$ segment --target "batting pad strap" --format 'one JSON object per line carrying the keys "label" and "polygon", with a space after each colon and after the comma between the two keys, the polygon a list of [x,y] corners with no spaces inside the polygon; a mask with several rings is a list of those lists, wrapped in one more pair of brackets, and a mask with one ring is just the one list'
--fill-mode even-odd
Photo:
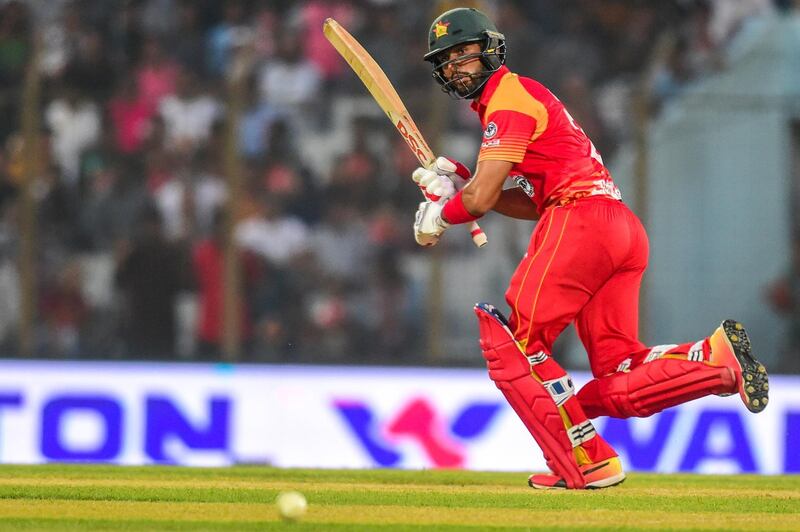
{"label": "batting pad strap", "polygon": [[545,362],[549,356],[543,351],[539,351],[531,355],[526,356],[531,367],[538,365]]}
{"label": "batting pad strap", "polygon": [[665,344],[652,347],[650,351],[645,358],[643,362],[648,363],[661,358],[666,352],[678,346],[678,344]]}
{"label": "batting pad strap", "polygon": [[583,444],[597,435],[596,430],[590,420],[584,421],[567,429],[567,434],[571,442],[573,447],[576,447]]}
{"label": "batting pad strap", "polygon": [[543,382],[542,384],[551,396],[556,406],[561,407],[574,393],[574,386],[571,379],[568,375],[565,375],[558,379]]}
{"label": "batting pad strap", "polygon": [[706,341],[705,339],[697,342],[690,347],[687,356],[687,360],[701,362],[705,360],[705,356],[704,345]]}

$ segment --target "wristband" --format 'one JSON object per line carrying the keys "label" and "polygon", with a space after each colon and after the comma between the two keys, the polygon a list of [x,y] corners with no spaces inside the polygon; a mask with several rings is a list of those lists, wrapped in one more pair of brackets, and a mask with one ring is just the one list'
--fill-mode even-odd
{"label": "wristband", "polygon": [[460,191],[444,205],[441,215],[443,220],[451,224],[461,224],[474,221],[481,217],[475,216],[468,212],[463,202],[462,193],[464,191]]}

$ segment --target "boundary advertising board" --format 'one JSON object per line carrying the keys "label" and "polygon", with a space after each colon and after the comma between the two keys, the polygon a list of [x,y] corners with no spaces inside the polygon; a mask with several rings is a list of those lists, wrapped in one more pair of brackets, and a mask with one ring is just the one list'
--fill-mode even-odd
{"label": "boundary advertising board", "polygon": [[[219,466],[245,463],[292,467],[357,468],[457,468],[505,471],[534,471],[546,469],[540,451],[482,369],[456,369],[95,362],[0,361],[0,463],[92,462],[122,464],[165,464]],[[708,397],[645,419],[597,419],[596,427],[620,453],[628,470],[665,472],[782,474],[800,472],[800,377],[776,376],[771,378],[770,405],[761,415],[749,414],[737,397]],[[589,376],[578,372],[573,378],[579,387]]]}

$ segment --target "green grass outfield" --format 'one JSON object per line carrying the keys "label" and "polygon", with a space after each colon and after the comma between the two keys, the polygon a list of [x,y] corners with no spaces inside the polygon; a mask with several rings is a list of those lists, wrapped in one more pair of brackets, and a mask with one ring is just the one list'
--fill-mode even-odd
{"label": "green grass outfield", "polygon": [[[212,469],[160,467],[71,466],[48,465],[44,466],[0,466],[0,530],[272,530],[414,530],[555,529],[629,530],[638,529],[759,530],[800,530],[800,476],[715,476],[631,474],[622,486],[599,491],[541,492],[526,487],[526,474],[447,471],[350,470],[344,471],[243,467]],[[309,504],[308,514],[298,522],[282,522],[273,503],[278,492],[291,489],[304,492]]]}

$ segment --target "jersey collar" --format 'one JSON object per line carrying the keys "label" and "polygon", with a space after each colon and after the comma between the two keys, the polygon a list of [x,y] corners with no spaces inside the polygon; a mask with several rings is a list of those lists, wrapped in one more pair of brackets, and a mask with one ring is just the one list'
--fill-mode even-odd
{"label": "jersey collar", "polygon": [[510,70],[504,65],[493,73],[487,81],[479,98],[471,102],[471,108],[480,114],[486,109],[488,103],[500,82],[500,81]]}

